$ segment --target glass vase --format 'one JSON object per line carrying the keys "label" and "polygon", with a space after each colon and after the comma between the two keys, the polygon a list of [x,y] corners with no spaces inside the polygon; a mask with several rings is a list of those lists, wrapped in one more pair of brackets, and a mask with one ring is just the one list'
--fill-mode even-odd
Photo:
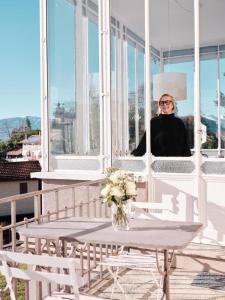
{"label": "glass vase", "polygon": [[129,219],[128,208],[127,204],[115,205],[114,203],[112,206],[112,225],[115,231],[122,230],[129,230]]}

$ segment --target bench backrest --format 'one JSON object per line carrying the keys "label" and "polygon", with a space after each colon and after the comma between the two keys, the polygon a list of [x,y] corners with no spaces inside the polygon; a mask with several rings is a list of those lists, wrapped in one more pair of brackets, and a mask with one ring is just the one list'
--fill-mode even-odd
{"label": "bench backrest", "polygon": [[[29,254],[25,254],[7,251],[0,251],[0,273],[6,277],[7,287],[10,291],[11,300],[16,300],[16,296],[13,289],[12,280],[15,278],[24,280],[28,281],[33,280],[40,282],[45,282],[53,284],[65,285],[72,286],[73,288],[74,299],[79,300],[78,279],[79,276],[77,270],[79,269],[79,265],[74,258],[54,257],[38,255]],[[25,270],[15,266],[16,265],[25,264],[33,267],[31,268]],[[57,269],[68,269],[68,274],[63,273],[59,273]],[[45,269],[41,270],[42,266]],[[45,271],[50,269],[51,267],[50,271]]]}

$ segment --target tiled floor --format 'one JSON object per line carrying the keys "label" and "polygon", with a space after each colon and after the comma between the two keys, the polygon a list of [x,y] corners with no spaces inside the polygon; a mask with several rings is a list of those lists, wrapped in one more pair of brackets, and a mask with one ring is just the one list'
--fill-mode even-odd
{"label": "tiled floor", "polygon": [[[225,251],[224,247],[198,244],[190,244],[181,255],[180,258],[185,260],[179,266],[179,261],[176,269],[174,269],[170,277],[170,288],[171,300],[225,300]],[[151,282],[149,273],[144,271],[130,270],[122,271],[122,277],[120,281],[126,291],[128,300],[150,300],[157,299],[157,290],[155,285]],[[103,281],[90,291],[97,296],[110,299],[113,282],[110,276],[107,276]],[[112,299],[118,300],[126,299],[117,287],[115,291]],[[208,258],[210,260],[204,260],[204,258]]]}
{"label": "tiled floor", "polygon": [[[171,300],[192,300],[196,299],[203,300],[225,300],[225,276],[218,274],[212,274],[205,272],[198,272],[200,273],[176,269],[171,276],[170,281]],[[150,280],[149,274],[147,272],[132,270],[122,272],[124,273],[120,281],[127,293],[127,299],[131,300],[135,299],[144,300],[150,300],[157,299],[157,290]],[[110,298],[113,281],[108,277],[100,284],[90,291],[98,297]],[[125,299],[121,292],[116,288],[112,299]]]}

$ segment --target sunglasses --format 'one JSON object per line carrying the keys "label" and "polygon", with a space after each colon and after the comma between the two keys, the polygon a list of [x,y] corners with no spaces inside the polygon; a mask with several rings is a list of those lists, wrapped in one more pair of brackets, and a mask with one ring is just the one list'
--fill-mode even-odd
{"label": "sunglasses", "polygon": [[168,105],[173,102],[170,100],[163,100],[159,102],[159,105],[162,106],[165,104],[166,105]]}

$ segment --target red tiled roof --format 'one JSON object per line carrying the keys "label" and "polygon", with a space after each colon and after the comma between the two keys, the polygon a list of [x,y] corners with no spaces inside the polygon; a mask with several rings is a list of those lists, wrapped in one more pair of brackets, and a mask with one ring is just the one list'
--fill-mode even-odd
{"label": "red tiled roof", "polygon": [[41,167],[39,162],[37,161],[32,161],[14,162],[0,161],[0,181],[22,180],[27,180],[31,179],[29,174],[33,172],[37,172],[41,171]]}
{"label": "red tiled roof", "polygon": [[7,152],[7,156],[17,156],[22,155],[22,148],[18,149],[15,149]]}

